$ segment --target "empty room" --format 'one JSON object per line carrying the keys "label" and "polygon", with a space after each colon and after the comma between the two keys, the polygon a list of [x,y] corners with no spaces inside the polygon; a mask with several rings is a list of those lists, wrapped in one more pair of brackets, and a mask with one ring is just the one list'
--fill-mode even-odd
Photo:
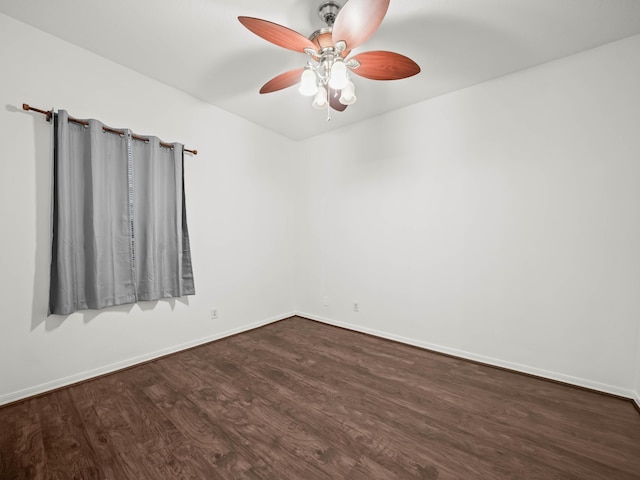
{"label": "empty room", "polygon": [[438,479],[640,480],[640,2],[636,0],[243,0],[111,0],[0,0],[0,192],[2,303],[0,334],[0,480],[55,479],[387,480]]}

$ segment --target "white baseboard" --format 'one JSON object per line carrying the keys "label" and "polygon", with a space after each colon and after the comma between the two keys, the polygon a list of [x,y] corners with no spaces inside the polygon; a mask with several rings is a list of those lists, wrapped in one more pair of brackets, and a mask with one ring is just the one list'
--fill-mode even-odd
{"label": "white baseboard", "polygon": [[127,368],[174,353],[247,331],[297,315],[306,318],[355,331],[446,354],[504,368],[594,390],[612,394],[631,399],[640,407],[640,392],[625,389],[589,380],[506,361],[451,348],[356,325],[327,318],[303,312],[292,312],[256,322],[209,336],[201,338],[94,369],[51,381],[21,390],[5,394],[0,396],[0,406],[40,394]]}
{"label": "white baseboard", "polygon": [[421,348],[499,367],[577,386],[635,400],[640,407],[640,395],[634,391],[590,380],[520,364],[439,345],[360,326],[327,318],[320,316],[302,312],[297,312],[298,316],[314,320],[331,325],[340,327]]}
{"label": "white baseboard", "polygon": [[201,338],[142,355],[69,376],[44,383],[21,390],[0,395],[0,406],[9,403],[20,400],[97,377],[130,367],[174,353],[247,331],[294,316],[296,313],[288,313],[232,329],[209,336]]}

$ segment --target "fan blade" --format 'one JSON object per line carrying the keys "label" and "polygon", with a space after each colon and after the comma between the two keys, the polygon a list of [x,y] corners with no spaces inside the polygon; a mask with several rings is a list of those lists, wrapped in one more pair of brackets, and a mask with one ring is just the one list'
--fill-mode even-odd
{"label": "fan blade", "polygon": [[241,16],[237,18],[245,27],[255,34],[268,41],[276,45],[298,52],[304,53],[304,48],[312,48],[315,52],[316,48],[312,42],[301,34],[295,31],[272,22],[252,17]]}
{"label": "fan blade", "polygon": [[281,74],[268,81],[266,84],[264,84],[260,90],[260,94],[264,94],[273,92],[287,88],[296,84],[300,82],[304,67],[292,70],[291,70]]}
{"label": "fan blade", "polygon": [[345,41],[349,50],[353,49],[362,44],[372,36],[378,28],[386,13],[391,0],[349,0],[339,12],[335,20],[332,31],[332,36],[334,44],[341,40]]}
{"label": "fan blade", "polygon": [[419,65],[409,58],[405,56],[392,52],[386,51],[372,51],[359,54],[350,58],[359,62],[360,66],[350,71],[363,77],[375,80],[394,80],[406,78],[418,74],[421,70]]}
{"label": "fan blade", "polygon": [[347,105],[344,105],[338,101],[341,95],[341,91],[339,90],[330,89],[329,94],[329,101],[331,108],[332,108],[337,111],[344,111],[347,107]]}

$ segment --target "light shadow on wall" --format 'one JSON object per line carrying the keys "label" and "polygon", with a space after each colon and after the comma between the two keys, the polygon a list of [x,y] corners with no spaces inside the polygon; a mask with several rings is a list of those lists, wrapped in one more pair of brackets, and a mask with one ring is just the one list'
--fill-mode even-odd
{"label": "light shadow on wall", "polygon": [[[31,332],[47,319],[50,258],[50,229],[52,182],[52,157],[53,127],[52,123],[46,121],[45,116],[39,113],[22,111],[16,108],[19,113],[33,116],[34,139],[35,185],[35,232],[34,273],[31,320]],[[46,328],[56,328],[63,322],[53,318],[45,324]]]}

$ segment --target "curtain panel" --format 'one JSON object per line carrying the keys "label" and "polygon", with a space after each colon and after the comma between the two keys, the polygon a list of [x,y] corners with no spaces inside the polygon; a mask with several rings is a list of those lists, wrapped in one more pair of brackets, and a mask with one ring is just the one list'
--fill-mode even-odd
{"label": "curtain panel", "polygon": [[135,140],[127,129],[122,136],[104,130],[105,125],[96,120],[87,120],[88,125],[71,122],[67,111],[61,110],[54,117],[54,154],[52,232],[52,256],[50,282],[49,314],[66,315],[81,309],[99,309],[111,306],[195,294],[185,203],[183,146],[177,143],[171,148],[162,147],[158,138],[149,136],[147,141]]}

